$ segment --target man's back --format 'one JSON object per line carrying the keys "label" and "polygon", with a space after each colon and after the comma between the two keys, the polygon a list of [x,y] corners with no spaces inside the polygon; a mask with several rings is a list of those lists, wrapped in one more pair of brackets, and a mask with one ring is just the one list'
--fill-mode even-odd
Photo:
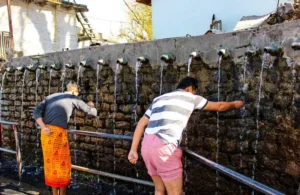
{"label": "man's back", "polygon": [[33,114],[35,118],[42,116],[44,123],[52,125],[54,125],[62,127],[66,129],[68,128],[68,125],[67,125],[74,108],[77,108],[87,113],[88,114],[96,116],[96,109],[92,108],[87,105],[81,100],[76,96],[66,93],[56,93],[49,96],[42,102],[38,105]]}
{"label": "man's back", "polygon": [[200,96],[194,95],[190,93],[183,90],[175,90],[175,91],[165,94],[154,99],[152,104],[145,114],[149,119],[149,123],[145,131],[146,134],[156,134],[163,142],[168,143],[172,143],[176,144],[180,141],[182,132],[186,125],[190,116],[194,109],[202,109],[206,105],[207,101],[206,99]]}

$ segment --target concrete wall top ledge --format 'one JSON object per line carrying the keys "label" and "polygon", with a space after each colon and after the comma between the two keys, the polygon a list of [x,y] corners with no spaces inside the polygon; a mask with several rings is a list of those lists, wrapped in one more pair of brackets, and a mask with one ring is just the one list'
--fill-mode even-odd
{"label": "concrete wall top ledge", "polygon": [[[292,57],[293,52],[291,46],[292,42],[297,41],[300,37],[300,20],[295,20],[295,21],[251,30],[212,35],[189,37],[170,38],[145,42],[131,43],[92,47],[67,51],[62,52],[48,53],[44,55],[47,56],[40,61],[40,63],[49,64],[54,62],[78,64],[81,61],[89,61],[94,68],[96,68],[97,61],[102,58],[104,58],[110,61],[110,65],[114,70],[117,59],[126,56],[129,61],[128,65],[133,68],[135,67],[136,59],[140,56],[146,55],[149,57],[151,66],[160,66],[160,58],[163,54],[172,53],[177,57],[174,65],[180,66],[187,64],[188,58],[191,52],[195,51],[199,51],[203,53],[203,59],[205,63],[213,63],[217,62],[217,51],[221,48],[226,48],[232,51],[232,58],[238,58],[242,57],[245,50],[249,47],[255,47],[262,50],[264,47],[269,45],[273,42],[279,42],[283,45],[285,52],[285,56]],[[38,62],[29,56],[26,56],[21,58],[15,58],[11,60],[11,66],[24,66]]]}

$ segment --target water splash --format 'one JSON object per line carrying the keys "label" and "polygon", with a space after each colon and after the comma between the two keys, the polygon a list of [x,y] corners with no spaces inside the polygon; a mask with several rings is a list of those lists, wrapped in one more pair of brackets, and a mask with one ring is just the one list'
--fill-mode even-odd
{"label": "water splash", "polygon": [[160,72],[160,96],[162,94],[162,90],[163,80],[163,72],[165,63],[162,59],[161,61]]}
{"label": "water splash", "polygon": [[4,84],[6,74],[6,70],[2,75],[2,81],[1,85],[0,98],[1,103],[0,104],[0,120],[2,120],[2,98],[3,94]]}
{"label": "water splash", "polygon": [[[265,65],[266,60],[268,55],[267,53],[264,53],[262,61],[262,63],[260,75],[260,82],[258,92],[257,109],[256,126],[257,130],[256,131],[256,137],[254,149],[254,153],[252,169],[252,179],[256,178],[255,177],[255,172],[257,160],[256,158],[257,154],[257,148],[259,136],[259,129],[260,131],[259,124],[260,110],[261,94],[263,83],[263,72]],[[252,194],[254,193],[253,191]]]}
{"label": "water splash", "polygon": [[188,76],[190,76],[190,69],[193,57],[189,57],[188,62]]}
{"label": "water splash", "polygon": [[[220,100],[220,89],[221,73],[221,69],[222,55],[219,55],[218,62],[218,84],[217,91],[218,89],[217,95],[217,99],[219,103]],[[220,122],[219,117],[219,112],[217,112],[217,125],[216,140],[216,144],[217,148],[216,153],[216,163],[218,163],[219,153],[219,133],[220,129],[219,122]],[[219,182],[219,173],[220,172],[216,171],[216,190],[217,190],[215,194],[217,195],[218,194]]]}

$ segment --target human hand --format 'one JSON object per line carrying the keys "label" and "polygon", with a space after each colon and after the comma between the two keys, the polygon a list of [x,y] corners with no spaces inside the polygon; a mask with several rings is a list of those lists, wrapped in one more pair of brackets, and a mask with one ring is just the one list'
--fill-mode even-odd
{"label": "human hand", "polygon": [[234,101],[234,105],[236,109],[238,109],[244,107],[245,103],[242,101]]}
{"label": "human hand", "polygon": [[129,154],[128,155],[128,161],[129,159],[130,163],[135,164],[136,164],[136,163],[138,159],[138,153],[135,151],[130,150]]}
{"label": "human hand", "polygon": [[93,108],[95,107],[93,102],[91,101],[90,102],[89,100],[88,105]]}
{"label": "human hand", "polygon": [[42,128],[42,132],[43,130],[45,134],[49,136],[50,135],[52,134],[52,130],[46,127],[44,128]]}

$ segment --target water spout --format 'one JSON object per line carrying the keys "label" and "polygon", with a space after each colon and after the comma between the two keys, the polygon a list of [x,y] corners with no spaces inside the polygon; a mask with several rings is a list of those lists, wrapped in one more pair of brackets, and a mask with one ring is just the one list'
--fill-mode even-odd
{"label": "water spout", "polygon": [[107,60],[103,58],[103,59],[98,60],[97,64],[100,65],[104,66],[109,64],[108,60]]}
{"label": "water spout", "polygon": [[85,68],[91,68],[90,62],[88,61],[80,61],[80,66],[84,67]]}
{"label": "water spout", "polygon": [[292,49],[296,50],[300,50],[300,42],[293,42],[291,46],[292,48]]}
{"label": "water spout", "polygon": [[24,72],[25,68],[24,66],[19,66],[15,68],[17,69],[15,70],[22,72]]}
{"label": "water spout", "polygon": [[218,55],[221,56],[223,57],[221,58],[226,58],[230,56],[230,53],[228,49],[221,49],[218,51]]}
{"label": "water spout", "polygon": [[37,64],[32,64],[25,67],[28,71],[34,72],[35,70],[36,72],[37,66],[38,68]]}
{"label": "water spout", "polygon": [[56,64],[51,64],[50,67],[50,69],[57,70],[55,71],[60,71],[62,69],[62,65],[59,63],[54,63]]}
{"label": "water spout", "polygon": [[141,63],[145,64],[149,63],[149,59],[148,56],[144,55],[146,56],[141,56],[137,58],[137,61]]}
{"label": "water spout", "polygon": [[167,53],[169,54],[165,54],[161,56],[161,61],[163,61],[167,63],[171,63],[175,61],[176,61],[176,56],[171,53]]}
{"label": "water spout", "polygon": [[117,61],[117,64],[122,65],[127,65],[128,63],[128,59],[125,57],[121,57],[123,58],[119,58]]}
{"label": "water spout", "polygon": [[250,48],[246,50],[245,55],[246,57],[250,57],[257,56],[262,52],[260,50],[255,48],[251,49]]}
{"label": "water spout", "polygon": [[272,56],[276,56],[281,57],[283,54],[283,49],[280,45],[276,44],[271,44],[270,46],[266,46],[264,49],[264,52],[270,54]]}
{"label": "water spout", "polygon": [[201,53],[199,51],[195,51],[193,52],[188,56],[191,57],[193,59],[198,60],[202,58],[201,55]]}
{"label": "water spout", "polygon": [[65,63],[65,68],[72,69],[74,70],[75,69],[75,65],[71,63],[69,64],[68,62],[66,65]]}
{"label": "water spout", "polygon": [[38,65],[38,68],[42,70],[46,70],[48,68],[47,65],[43,64],[42,65]]}
{"label": "water spout", "polygon": [[5,69],[6,72],[10,72],[10,73],[15,71],[16,69],[17,68],[11,66],[6,68]]}

